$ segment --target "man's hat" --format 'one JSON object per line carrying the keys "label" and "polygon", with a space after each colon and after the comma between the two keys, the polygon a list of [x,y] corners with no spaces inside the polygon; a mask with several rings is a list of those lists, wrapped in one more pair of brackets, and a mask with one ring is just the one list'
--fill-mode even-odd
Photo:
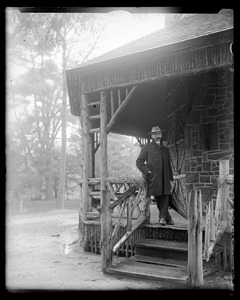
{"label": "man's hat", "polygon": [[150,133],[149,131],[149,134],[152,134],[158,132],[162,132],[166,130],[162,130],[157,126],[155,127],[153,127]]}

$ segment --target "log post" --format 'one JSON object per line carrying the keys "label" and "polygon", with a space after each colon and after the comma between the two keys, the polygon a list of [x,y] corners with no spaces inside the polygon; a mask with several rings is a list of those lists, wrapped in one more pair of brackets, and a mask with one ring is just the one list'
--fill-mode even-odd
{"label": "log post", "polygon": [[105,272],[108,267],[111,267],[112,259],[112,225],[110,205],[110,191],[106,187],[106,179],[108,175],[107,158],[107,134],[106,130],[107,118],[107,100],[105,91],[101,91],[100,94],[101,99],[100,108],[100,162],[101,160],[100,169],[100,176],[101,182],[100,180],[101,206],[101,215],[100,219],[101,225],[101,251],[102,267],[102,271]]}
{"label": "log post", "polygon": [[[132,232],[132,221],[131,206],[131,196],[126,200],[127,202],[127,223],[126,230],[130,232],[131,230]],[[129,239],[126,243],[126,257],[129,257]]]}
{"label": "log post", "polygon": [[89,162],[89,134],[88,129],[89,131],[88,125],[89,127],[88,116],[87,95],[83,94],[82,95],[82,127],[82,135],[83,133],[82,140],[82,154],[83,152],[82,161],[82,177],[83,181],[82,186],[82,197],[80,205],[81,208],[80,213],[82,214],[81,218],[86,220],[86,213],[88,209],[89,191],[88,192]]}
{"label": "log post", "polygon": [[210,233],[211,235],[210,228],[210,203],[208,203],[207,208],[206,220],[205,227],[205,231],[204,248],[204,258],[207,262],[209,259],[209,254],[210,238]]}
{"label": "log post", "polygon": [[115,111],[114,104],[114,98],[113,91],[112,89],[110,93],[111,97],[111,118],[113,116]]}
{"label": "log post", "polygon": [[196,242],[197,246],[196,247],[196,286],[201,286],[203,283],[203,270],[202,251],[202,197],[201,190],[198,190],[197,196],[198,194],[197,201],[197,217],[196,238]]}
{"label": "log post", "polygon": [[[220,208],[218,222],[219,223],[224,220],[226,220],[227,224],[226,231],[230,231],[231,230],[231,226],[228,213],[229,209],[228,202],[229,192],[229,188],[227,183],[225,179],[221,187],[220,202]],[[227,234],[225,231],[223,239],[223,271],[227,271],[228,265],[229,248],[228,246],[229,240],[226,236]],[[229,173],[229,160],[220,160],[219,163],[219,176],[223,176],[226,180],[226,178]]]}
{"label": "log post", "polygon": [[118,89],[118,105],[120,108],[121,104],[121,91],[122,90]]}
{"label": "log post", "polygon": [[143,208],[144,214],[146,218],[146,219],[145,223],[149,224],[150,222],[151,215],[150,208],[150,201],[151,203],[150,195],[147,195],[147,184],[145,181],[143,188],[143,195],[144,193],[143,198],[144,196],[143,201]]}
{"label": "log post", "polygon": [[213,198],[210,202],[210,241],[214,241],[216,237],[215,234],[216,234],[215,229],[215,219],[214,215]]}
{"label": "log post", "polygon": [[194,190],[196,191],[190,193],[189,202],[189,208],[188,217],[189,215],[188,224],[188,284],[192,287],[198,287],[202,286],[203,282],[203,278],[202,255],[202,230],[201,226],[202,218],[202,207],[201,194],[198,190]]}

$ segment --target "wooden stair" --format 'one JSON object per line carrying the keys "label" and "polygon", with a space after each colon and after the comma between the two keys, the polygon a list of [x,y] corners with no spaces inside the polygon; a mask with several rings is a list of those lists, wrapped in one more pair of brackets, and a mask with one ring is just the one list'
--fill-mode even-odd
{"label": "wooden stair", "polygon": [[[181,242],[158,239],[143,239],[135,244],[135,255],[129,258],[127,258],[107,269],[106,273],[117,276],[132,277],[159,281],[171,284],[183,285],[187,285],[188,276],[187,271],[188,247],[187,242]],[[214,258],[203,264],[203,273],[205,277],[215,270]]]}

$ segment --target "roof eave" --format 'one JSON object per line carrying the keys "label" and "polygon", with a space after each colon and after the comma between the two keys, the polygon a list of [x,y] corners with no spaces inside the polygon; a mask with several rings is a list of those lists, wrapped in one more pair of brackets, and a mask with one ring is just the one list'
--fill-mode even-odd
{"label": "roof eave", "polygon": [[84,73],[86,71],[90,70],[103,64],[112,64],[116,63],[119,59],[125,59],[129,58],[134,55],[140,55],[144,53],[148,53],[149,51],[153,51],[162,48],[162,49],[166,49],[171,46],[178,44],[183,44],[191,40],[194,40],[202,38],[219,33],[228,31],[233,30],[233,26],[221,30],[213,31],[212,31],[202,35],[196,36],[197,37],[182,40],[167,44],[162,46],[150,48],[145,50],[139,51],[121,56],[116,57],[101,61],[90,63],[92,64],[84,65],[80,65],[79,67],[66,70],[66,72],[76,72],[80,71]]}

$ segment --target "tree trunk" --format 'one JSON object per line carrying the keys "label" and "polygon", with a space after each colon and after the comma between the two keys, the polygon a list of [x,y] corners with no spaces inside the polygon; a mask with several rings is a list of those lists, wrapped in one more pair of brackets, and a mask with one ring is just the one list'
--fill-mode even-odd
{"label": "tree trunk", "polygon": [[58,179],[55,175],[53,178],[53,189],[54,197],[57,201],[58,195]]}
{"label": "tree trunk", "polygon": [[62,69],[63,91],[62,104],[62,113],[61,111],[62,126],[61,130],[62,136],[61,153],[60,168],[59,173],[60,171],[59,178],[58,201],[58,208],[64,208],[64,197],[65,191],[66,171],[66,148],[67,144],[66,129],[66,111],[67,105],[66,100],[67,96],[66,83],[65,70],[66,72],[66,47],[65,43],[63,43],[63,47],[62,64],[63,68]]}
{"label": "tree trunk", "polygon": [[46,183],[46,200],[52,201],[53,199],[53,178],[51,170],[48,175],[45,177]]}

